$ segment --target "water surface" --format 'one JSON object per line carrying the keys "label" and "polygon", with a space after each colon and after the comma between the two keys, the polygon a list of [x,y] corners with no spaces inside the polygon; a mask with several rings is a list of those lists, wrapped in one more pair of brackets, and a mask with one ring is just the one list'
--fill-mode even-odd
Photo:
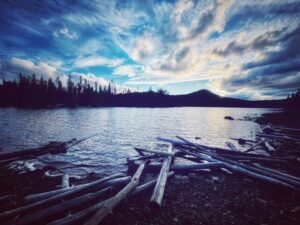
{"label": "water surface", "polygon": [[[125,168],[124,164],[128,156],[137,155],[132,146],[137,146],[150,148],[155,140],[158,136],[173,138],[177,135],[179,135],[203,144],[217,147],[228,148],[225,143],[231,137],[239,137],[249,139],[255,139],[255,134],[259,128],[257,124],[251,121],[235,120],[224,120],[224,116],[229,115],[237,119],[242,119],[246,116],[250,116],[259,115],[271,110],[265,109],[219,108],[177,107],[173,108],[111,108],[78,108],[70,109],[66,108],[33,110],[24,109],[6,108],[0,109],[0,147],[3,149],[19,149],[36,147],[51,141],[65,141],[75,138],[80,139],[98,133],[100,135],[71,148],[68,153],[54,156],[44,156],[40,157],[40,161],[47,162],[60,162],[64,166],[71,164],[80,164],[99,165],[99,167],[85,168],[78,170],[73,169],[68,173],[82,173],[86,171],[91,171],[108,173]],[[195,140],[195,137],[201,137],[201,140]]]}

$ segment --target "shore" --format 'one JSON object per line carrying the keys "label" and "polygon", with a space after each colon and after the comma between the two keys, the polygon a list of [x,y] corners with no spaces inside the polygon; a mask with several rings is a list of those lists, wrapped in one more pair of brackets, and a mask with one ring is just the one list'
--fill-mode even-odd
{"label": "shore", "polygon": [[[132,225],[177,224],[208,224],[213,225],[232,224],[253,225],[274,224],[278,225],[295,224],[299,224],[300,216],[300,193],[296,192],[255,181],[234,173],[230,174],[221,170],[209,172],[204,171],[182,175],[178,174],[168,180],[161,209],[157,210],[150,209],[149,202],[151,195],[151,191],[127,199],[116,207],[112,215],[110,215],[100,224],[111,225],[128,224]],[[59,188],[61,180],[57,178],[48,178],[44,174],[47,168],[40,171],[29,172],[22,174],[14,174],[13,172],[1,173],[0,178],[5,185],[0,188],[1,195],[14,193],[18,196],[23,196],[30,193],[35,193],[47,191]],[[284,126],[296,128],[299,123],[293,122],[299,120],[296,113],[289,112],[286,114],[280,112],[276,113],[266,114],[256,119],[257,122],[265,124],[270,123],[280,126]],[[300,171],[287,165],[281,170],[288,171],[294,175],[300,177]],[[277,168],[277,164],[270,164],[270,167]],[[71,184],[77,184],[77,180],[71,180]],[[6,207],[0,207],[2,212]],[[11,204],[16,204],[16,202],[11,202]]]}

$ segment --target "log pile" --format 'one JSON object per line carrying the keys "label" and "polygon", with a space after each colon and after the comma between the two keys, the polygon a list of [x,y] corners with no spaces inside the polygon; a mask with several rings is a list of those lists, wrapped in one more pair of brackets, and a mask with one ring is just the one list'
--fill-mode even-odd
{"label": "log pile", "polygon": [[[159,210],[162,206],[165,189],[168,184],[168,180],[175,174],[186,175],[191,172],[199,172],[206,169],[222,172],[222,169],[245,176],[251,179],[296,192],[300,191],[300,177],[276,169],[271,165],[291,165],[299,170],[299,148],[298,137],[294,131],[293,135],[285,131],[270,127],[262,129],[263,133],[257,133],[257,141],[231,137],[241,145],[251,145],[244,151],[240,151],[234,144],[227,144],[231,149],[223,149],[201,145],[183,137],[178,136],[174,139],[158,137],[157,140],[166,144],[167,149],[153,149],[135,148],[138,154],[133,157],[127,158],[128,174],[120,173],[98,179],[88,183],[70,186],[67,175],[63,176],[63,188],[42,193],[33,193],[23,197],[21,206],[0,213],[0,223],[16,225],[37,224],[63,225],[80,224],[93,225],[100,224],[105,217],[112,212],[115,207],[125,199],[150,190],[149,203],[152,209]],[[297,146],[291,151],[282,151],[286,145],[291,146]],[[145,180],[145,173],[152,174],[153,180]],[[0,200],[4,201],[12,196],[2,196]],[[267,154],[256,154],[257,150],[263,151]]]}

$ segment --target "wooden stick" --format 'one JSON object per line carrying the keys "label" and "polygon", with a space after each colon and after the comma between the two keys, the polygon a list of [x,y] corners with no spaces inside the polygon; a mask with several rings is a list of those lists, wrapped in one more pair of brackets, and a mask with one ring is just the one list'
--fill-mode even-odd
{"label": "wooden stick", "polygon": [[270,134],[259,133],[255,135],[257,135],[257,136],[274,139],[285,140],[289,140],[297,142],[300,142],[300,139],[296,138],[292,138],[288,136],[271,135]]}
{"label": "wooden stick", "polygon": [[113,197],[108,200],[103,206],[103,207],[98,210],[85,224],[86,225],[98,225],[102,220],[104,218],[112,211],[114,207],[122,201],[138,186],[139,182],[139,180],[147,162],[143,162],[139,167],[129,183],[119,192]]}
{"label": "wooden stick", "polygon": [[230,149],[234,151],[238,151],[238,150],[235,145],[230,142],[226,142],[226,144]]}
{"label": "wooden stick", "polygon": [[[235,168],[238,167],[238,169],[241,168],[243,169],[243,173],[245,169],[246,170],[249,171],[258,175],[264,175],[262,176],[273,178],[271,179],[264,179],[267,181],[272,182],[284,186],[293,188],[299,191],[300,189],[300,183],[298,182],[276,174],[253,167],[228,159],[225,158],[212,153],[208,151],[204,148],[185,139],[181,137],[177,136],[180,140],[186,141],[188,143],[192,144],[204,154],[206,154],[210,156],[214,159],[222,162],[227,163],[226,166],[230,166],[234,165]],[[256,176],[261,178],[263,177],[261,176]]]}
{"label": "wooden stick", "polygon": [[[22,217],[17,220],[16,222],[12,223],[12,225],[20,225],[39,224],[43,224],[43,222],[56,219],[61,215],[66,212],[74,208],[79,207],[84,204],[86,205],[87,204],[100,199],[103,195],[109,193],[112,189],[112,187],[109,187],[102,190],[98,191],[94,193],[89,193],[82,196],[77,197],[67,201],[63,201],[63,202],[47,208],[37,211],[32,214],[29,214]],[[127,181],[128,182],[130,181],[130,177]]]}
{"label": "wooden stick", "polygon": [[[65,217],[52,222],[47,225],[70,225],[77,224],[84,221],[86,219],[94,213],[99,209],[105,205],[110,199],[104,201],[90,207],[74,214],[68,217]],[[144,184],[138,186],[130,195],[131,196],[133,196],[139,194],[144,191],[145,191],[156,184],[157,179],[152,180]],[[169,177],[173,176],[175,174],[173,171],[169,173],[168,176]]]}
{"label": "wooden stick", "polygon": [[14,209],[0,213],[0,221],[2,221],[11,217],[19,214],[23,214],[31,210],[40,209],[47,206],[53,205],[60,201],[61,199],[65,199],[65,198],[74,196],[83,192],[88,189],[96,186],[108,180],[123,176],[125,175],[121,173],[106,177],[88,184],[88,185],[84,186],[80,188],[74,189],[67,192],[56,195],[44,200],[39,201],[19,208]]}
{"label": "wooden stick", "polygon": [[269,152],[275,152],[276,151],[274,147],[272,147],[266,140],[264,143],[266,148],[267,148]]}
{"label": "wooden stick", "polygon": [[175,155],[172,153],[166,152],[154,150],[150,150],[141,148],[136,148],[135,146],[135,149],[143,152],[147,152],[156,154],[164,156],[169,156],[173,157]]}
{"label": "wooden stick", "polygon": [[256,147],[265,142],[265,139],[262,139],[262,140],[252,146],[243,152],[247,152],[246,153],[251,151]]}
{"label": "wooden stick", "polygon": [[[168,174],[172,159],[172,157],[170,156],[168,156],[163,162],[157,182],[151,197],[150,203],[151,201],[152,206],[156,207],[160,207],[161,205],[164,193],[167,180],[167,174]],[[174,154],[172,153],[173,149],[173,145],[171,144],[170,144],[168,151],[169,154]]]}
{"label": "wooden stick", "polygon": [[[86,183],[88,184],[82,184],[78,185],[68,188],[60,189],[47,192],[45,192],[37,194],[29,195],[24,198],[25,203],[28,204],[29,204],[46,199],[50,197],[76,189],[88,186],[91,183]],[[115,179],[108,180],[104,182],[94,186],[91,188],[89,188],[89,190],[99,188],[104,188],[110,186],[117,187],[127,181],[130,177],[126,176],[128,177],[113,178]]]}

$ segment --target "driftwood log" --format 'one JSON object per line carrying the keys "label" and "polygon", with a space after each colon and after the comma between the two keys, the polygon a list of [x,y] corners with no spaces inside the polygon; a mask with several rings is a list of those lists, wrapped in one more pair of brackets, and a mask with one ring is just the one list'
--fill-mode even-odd
{"label": "driftwood log", "polygon": [[63,199],[70,197],[75,196],[82,193],[88,189],[98,185],[108,180],[123,176],[125,175],[121,173],[117,173],[119,174],[112,175],[93,182],[86,186],[63,193],[53,196],[47,199],[42,200],[22,207],[14,209],[0,213],[0,221],[2,221],[10,218],[16,215],[20,215],[24,214],[29,211],[33,210],[40,209],[56,204]]}
{"label": "driftwood log", "polygon": [[177,137],[181,140],[185,141],[190,144],[192,144],[203,154],[205,154],[209,156],[218,161],[224,162],[228,168],[232,167],[233,170],[247,172],[252,176],[256,175],[258,179],[259,178],[266,181],[272,182],[272,183],[298,190],[299,192],[300,188],[300,182],[294,181],[296,180],[289,179],[283,176],[276,174],[260,169],[250,166],[222,157],[210,152],[206,149],[200,146],[200,147],[193,143],[181,137]]}
{"label": "driftwood log", "polygon": [[[171,164],[172,158],[171,156],[167,156],[164,160],[159,174],[158,179],[152,194],[150,202],[151,202],[152,206],[156,207],[160,207],[162,202],[163,197],[166,184],[168,176],[167,177],[169,170]],[[168,153],[173,154],[173,144],[170,144],[169,148],[168,149]]]}
{"label": "driftwood log", "polygon": [[[62,218],[52,222],[47,225],[71,225],[75,224],[82,223],[90,216],[103,206],[105,204],[109,201],[108,200],[104,200],[106,201],[101,202],[86,209],[76,213],[68,217]],[[139,194],[147,190],[155,185],[157,181],[157,179],[155,179],[153,180],[148,182],[144,184],[138,186],[130,195],[131,196]],[[174,172],[170,172],[168,175],[169,178],[175,174]]]}
{"label": "driftwood log", "polygon": [[102,220],[104,218],[110,213],[111,213],[115,206],[125,199],[130,193],[134,191],[134,189],[138,186],[141,175],[145,167],[146,163],[147,162],[143,162],[139,167],[129,183],[119,192],[113,197],[109,199],[104,203],[103,207],[98,210],[85,224],[86,225],[98,225]]}
{"label": "driftwood log", "polygon": [[89,185],[94,182],[83,184],[71,187],[71,188],[60,189],[47,192],[40,193],[36,194],[29,195],[24,198],[24,202],[27,204],[29,204],[46,199],[53,196],[63,193],[65,193],[71,190],[74,190],[79,188],[86,187],[90,186],[91,187],[85,190],[88,191],[92,191],[98,189],[103,189],[110,186],[115,187],[119,187],[117,186],[122,185],[127,182],[130,177],[128,176],[124,177],[118,177],[110,180],[104,181],[104,182],[97,185]]}
{"label": "driftwood log", "polygon": [[9,224],[16,225],[22,225],[39,224],[43,224],[48,221],[53,220],[58,218],[65,213],[74,208],[94,202],[98,200],[104,195],[109,193],[112,189],[113,188],[109,187],[102,190],[98,191],[94,193],[89,193],[79,197],[77,197],[67,201],[63,201],[63,202],[50,207],[46,208],[42,210],[39,210],[31,214],[26,215],[20,218],[15,222]]}

